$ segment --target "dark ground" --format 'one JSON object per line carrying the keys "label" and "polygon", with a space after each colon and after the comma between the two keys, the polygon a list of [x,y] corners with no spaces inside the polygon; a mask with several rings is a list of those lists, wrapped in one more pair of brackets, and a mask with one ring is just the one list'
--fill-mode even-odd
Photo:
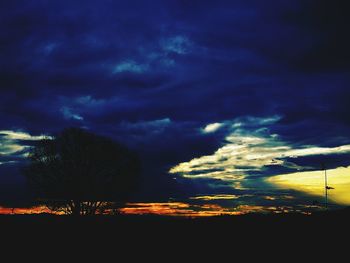
{"label": "dark ground", "polygon": [[100,216],[84,217],[58,216],[46,214],[36,215],[0,215],[0,227],[7,232],[19,232],[28,233],[33,232],[40,234],[70,231],[81,234],[88,232],[102,234],[107,232],[132,235],[137,233],[160,234],[170,233],[175,235],[184,232],[195,234],[205,233],[216,234],[224,233],[228,234],[248,232],[253,232],[265,234],[272,233],[294,232],[307,230],[308,232],[313,233],[342,229],[347,228],[350,223],[350,208],[326,212],[319,212],[312,215],[292,214],[253,214],[238,216],[225,216],[194,218],[141,215]]}
{"label": "dark ground", "polygon": [[[110,253],[114,251],[120,253],[129,257],[149,256],[162,258],[161,253],[166,253],[166,258],[176,257],[189,253],[205,258],[213,253],[217,256],[233,256],[244,253],[246,257],[268,257],[278,258],[276,253],[283,251],[287,257],[299,254],[319,255],[330,258],[334,256],[330,251],[333,246],[338,250],[336,257],[342,252],[347,253],[349,241],[350,208],[342,210],[318,213],[308,216],[297,214],[270,215],[256,214],[241,216],[227,216],[195,219],[185,218],[150,216],[103,216],[76,218],[63,216],[41,215],[4,215],[0,217],[1,238],[6,241],[6,248],[12,248],[25,247],[36,253],[54,250],[58,257],[68,251],[80,254],[76,247],[83,246],[82,257],[89,257],[89,253],[94,254],[102,249]],[[117,260],[121,262],[129,262],[122,260]],[[104,258],[103,252],[100,256]]]}

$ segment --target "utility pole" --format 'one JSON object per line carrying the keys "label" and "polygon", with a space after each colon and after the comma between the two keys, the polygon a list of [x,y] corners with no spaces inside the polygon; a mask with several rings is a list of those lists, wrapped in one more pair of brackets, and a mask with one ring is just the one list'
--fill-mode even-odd
{"label": "utility pole", "polygon": [[335,188],[328,186],[328,180],[327,171],[326,167],[324,163],[322,163],[322,169],[324,170],[325,184],[325,208],[328,209],[328,190],[331,190]]}
{"label": "utility pole", "polygon": [[324,167],[325,177],[325,208],[328,209],[328,189],[327,176],[327,172],[326,167]]}
{"label": "utility pole", "polygon": [[325,196],[324,205],[325,209],[328,209],[328,190],[327,173],[326,166],[324,162],[321,163],[322,170],[324,170],[324,176],[325,180],[324,178],[325,187],[324,185],[325,192]]}

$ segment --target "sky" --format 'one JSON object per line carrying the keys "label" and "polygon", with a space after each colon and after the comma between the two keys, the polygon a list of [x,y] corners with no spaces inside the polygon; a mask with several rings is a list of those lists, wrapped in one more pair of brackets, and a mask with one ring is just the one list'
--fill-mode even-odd
{"label": "sky", "polygon": [[350,204],[349,198],[344,197],[350,178],[350,114],[348,105],[350,100],[350,38],[348,31],[350,2],[343,0],[276,0],[194,1],[176,0],[134,1],[86,0],[82,1],[50,0],[25,1],[18,0],[0,2],[0,205],[9,203],[24,204],[30,197],[21,172],[28,150],[39,140],[46,136],[53,136],[66,127],[80,127],[123,143],[140,154],[143,166],[141,186],[134,198],[130,211],[144,210],[148,203],[153,203],[152,207],[185,210],[184,214],[206,211],[234,214],[238,211],[304,208],[321,200],[323,192],[309,190],[310,172],[313,184],[319,181],[322,161],[333,172],[334,202]]}

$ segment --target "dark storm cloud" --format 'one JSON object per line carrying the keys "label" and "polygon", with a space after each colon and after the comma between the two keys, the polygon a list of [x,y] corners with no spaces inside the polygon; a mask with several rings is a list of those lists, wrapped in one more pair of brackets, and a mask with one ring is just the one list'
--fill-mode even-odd
{"label": "dark storm cloud", "polygon": [[0,166],[0,201],[3,206],[8,204],[19,203],[23,204],[29,196],[26,188],[26,184],[24,179],[22,175],[21,176],[21,171],[18,165],[12,164],[5,164]]}
{"label": "dark storm cloud", "polygon": [[303,1],[303,9],[302,9],[290,14],[289,20],[299,25],[301,31],[303,31],[305,35],[309,35],[311,42],[308,49],[306,49],[304,54],[298,62],[299,67],[311,71],[321,71],[325,72],[330,71],[348,71],[350,64],[350,49],[349,51],[350,38],[348,33],[348,25],[350,21],[347,10],[349,10],[350,6],[349,2],[345,0],[336,0],[331,2],[325,0],[317,1],[309,0],[307,1]]}
{"label": "dark storm cloud", "polygon": [[200,130],[210,123],[230,121],[245,116],[281,116],[280,121],[269,126],[270,131],[295,147],[307,144],[328,147],[349,144],[350,116],[347,104],[350,99],[348,88],[350,76],[345,72],[349,65],[349,38],[346,32],[348,17],[345,11],[349,4],[345,1],[260,1],[256,0],[242,1],[140,1],[18,1],[0,2],[0,91],[0,130],[26,131],[33,135],[45,133],[54,134],[67,126],[79,126],[124,142],[141,153],[145,164],[145,185],[153,190],[147,193],[161,192],[165,197],[170,193],[191,191],[198,186],[184,186],[166,174],[173,165],[215,152],[221,146],[228,132],[223,129],[211,134],[205,134]]}
{"label": "dark storm cloud", "polygon": [[[172,118],[214,119],[231,118],[236,116],[274,110],[269,107],[271,101],[282,100],[288,78],[304,78],[300,76],[291,76],[285,71],[282,76],[275,74],[278,65],[274,65],[263,51],[266,44],[272,50],[280,50],[288,41],[281,42],[279,31],[296,38],[294,32],[299,24],[294,25],[295,29],[288,31],[289,25],[280,18],[294,6],[268,1],[265,7],[255,1],[241,3],[216,5],[212,3],[195,2],[190,4],[179,1],[171,1],[165,4],[154,2],[149,8],[140,2],[128,4],[105,2],[98,5],[91,0],[81,5],[55,3],[43,1],[34,4],[26,3],[11,5],[4,19],[5,59],[6,67],[12,66],[12,71],[5,75],[4,88],[18,89],[17,96],[11,100],[18,104],[32,96],[42,96],[49,97],[48,102],[56,101],[58,95],[74,96],[89,95],[97,98],[121,95],[130,97],[128,103],[144,103],[144,107],[138,107],[122,110],[123,115],[142,119],[137,112],[142,111],[145,119],[158,118],[159,112]],[[113,74],[115,68],[129,61],[139,68],[139,72]],[[175,65],[164,66],[161,60],[167,60]],[[118,115],[120,108],[114,114],[108,109],[107,115]],[[51,118],[60,111],[52,109]],[[257,23],[262,26],[258,31],[254,29]],[[304,96],[304,92],[299,92],[299,99]],[[155,14],[149,13],[153,5]],[[190,39],[181,42],[173,39]],[[169,103],[171,97],[177,103]],[[272,7],[276,12],[269,11],[268,7]],[[281,94],[275,94],[278,89],[282,90]],[[38,109],[33,109],[33,114],[38,113]],[[269,32],[275,33],[270,35],[261,35]],[[175,45],[169,49],[169,44]]]}

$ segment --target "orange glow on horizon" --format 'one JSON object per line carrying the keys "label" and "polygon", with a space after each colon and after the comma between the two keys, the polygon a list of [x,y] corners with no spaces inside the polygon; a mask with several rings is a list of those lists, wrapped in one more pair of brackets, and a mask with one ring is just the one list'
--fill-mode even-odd
{"label": "orange glow on horizon", "polygon": [[280,207],[270,206],[244,205],[240,205],[234,208],[225,208],[217,204],[190,205],[186,203],[176,202],[171,202],[167,203],[130,203],[126,205],[128,206],[119,210],[124,214],[141,215],[152,215],[173,216],[196,217],[224,216],[227,215],[243,215],[253,213],[291,213],[289,212],[305,213],[302,208],[298,209],[294,209],[293,207],[285,206]]}
{"label": "orange glow on horizon", "polygon": [[59,212],[55,212],[43,205],[44,206],[40,206],[25,208],[14,208],[4,207],[0,206],[0,215],[9,215],[13,214],[13,215],[40,214],[52,214],[61,215],[63,214]]}
{"label": "orange glow on horizon", "polygon": [[222,206],[212,204],[198,205],[190,205],[186,203],[176,202],[170,202],[168,203],[133,203],[127,204],[127,207],[119,209],[122,214],[143,215],[151,215],[172,216],[195,217],[217,216],[222,215],[239,215],[243,213],[236,211],[230,211],[221,207]]}
{"label": "orange glow on horizon", "polygon": [[[305,214],[310,214],[309,210],[312,210],[312,207],[306,207],[295,208],[288,206],[283,206],[279,207],[271,206],[244,205],[240,205],[236,207],[228,208],[223,207],[217,204],[191,204],[180,202],[163,202],[165,203],[156,202],[154,203],[129,203],[124,207],[119,209],[119,213],[126,215],[152,215],[165,216],[188,217],[192,218],[197,217],[228,216],[242,215],[254,213],[273,213],[277,214],[295,212]],[[9,208],[0,206],[0,215],[17,215],[40,214],[64,215],[64,212],[56,212],[52,211],[45,206],[32,207],[28,208]],[[108,209],[104,215],[109,215]]]}

